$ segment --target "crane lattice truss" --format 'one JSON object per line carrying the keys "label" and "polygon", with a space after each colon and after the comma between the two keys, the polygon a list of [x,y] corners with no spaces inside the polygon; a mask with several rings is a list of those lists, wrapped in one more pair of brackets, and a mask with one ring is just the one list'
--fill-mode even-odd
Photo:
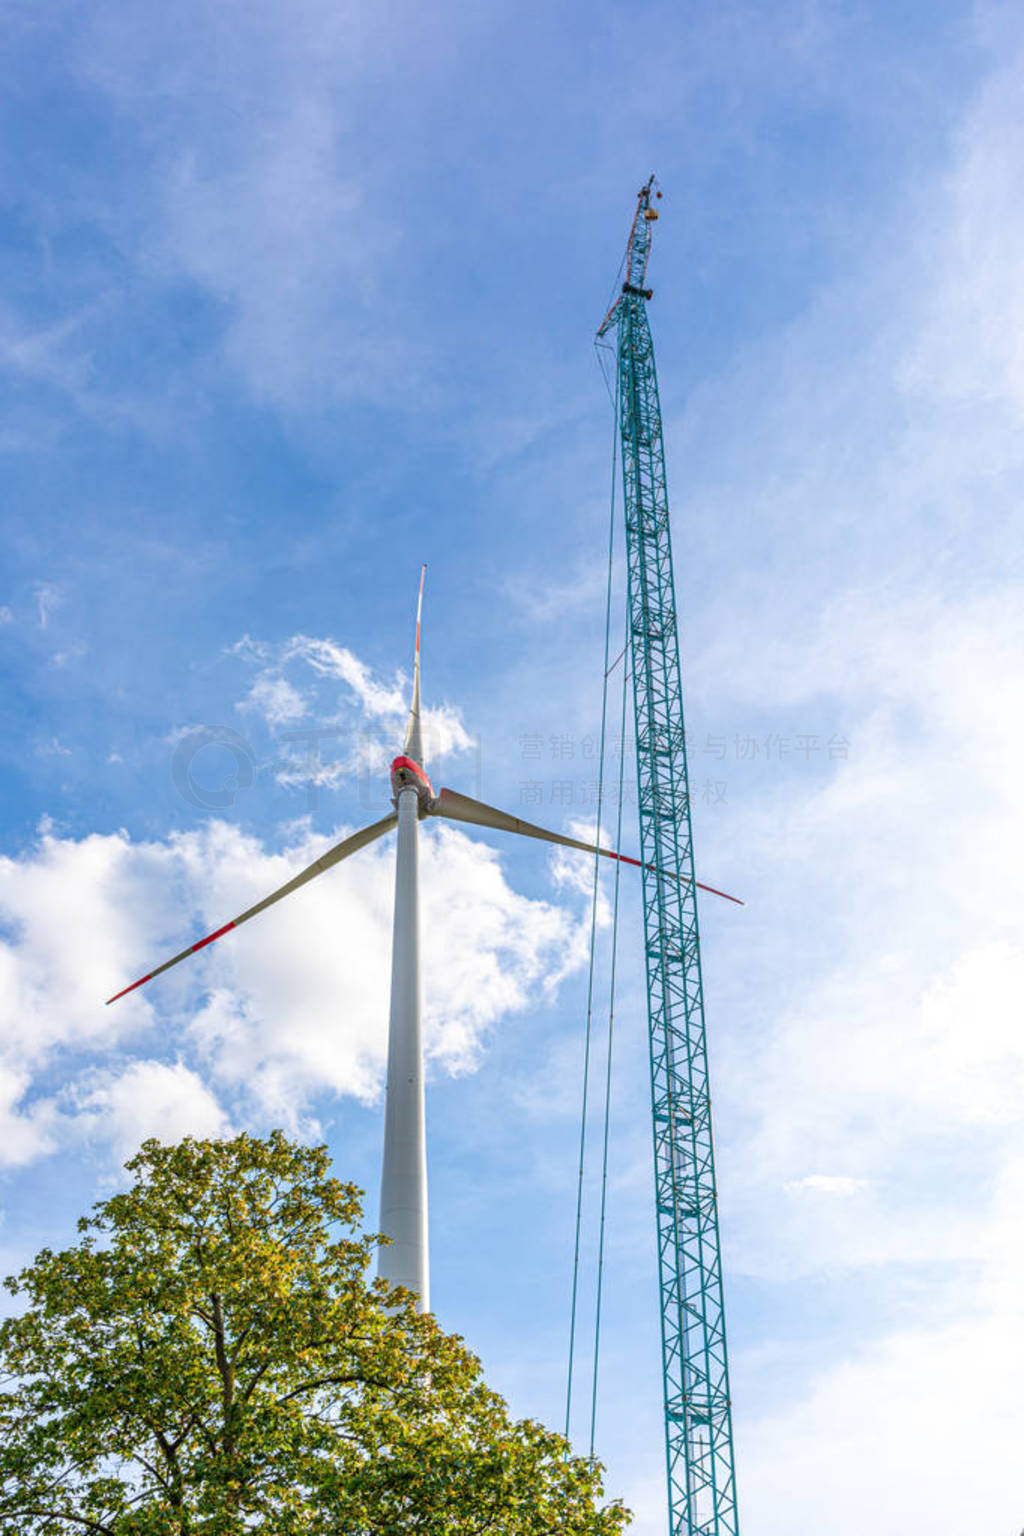
{"label": "crane lattice truss", "polygon": [[653,224],[652,179],[641,191],[627,251],[625,282],[598,335],[617,325],[618,413],[623,473],[647,973],[670,1536],[737,1536],[738,1526],[713,1145],[678,636],[661,417],[653,347],[646,310],[651,293],[644,286]]}

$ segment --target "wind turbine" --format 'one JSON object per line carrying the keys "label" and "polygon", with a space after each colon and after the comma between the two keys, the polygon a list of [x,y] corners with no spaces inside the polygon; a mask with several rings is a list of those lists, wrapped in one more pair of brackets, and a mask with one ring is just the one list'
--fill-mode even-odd
{"label": "wind turbine", "polygon": [[[380,1276],[417,1294],[421,1311],[429,1311],[428,1203],[419,947],[418,826],[422,818],[435,817],[518,834],[641,867],[641,860],[545,829],[450,789],[435,791],[423,767],[420,700],[420,636],[425,565],[421,569],[417,608],[412,701],[403,748],[390,765],[394,812],[340,841],[314,862],[268,896],[109,998],[111,1004],[224,936],[397,826],[396,872],[384,1144],[379,1229],[391,1239],[378,1258]],[[699,888],[742,905],[739,899],[697,881]]]}

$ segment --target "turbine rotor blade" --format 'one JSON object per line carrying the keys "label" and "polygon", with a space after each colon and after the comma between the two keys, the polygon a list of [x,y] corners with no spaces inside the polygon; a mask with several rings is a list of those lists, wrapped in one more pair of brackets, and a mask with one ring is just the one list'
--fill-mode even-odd
{"label": "turbine rotor blade", "polygon": [[403,752],[404,755],[422,767],[423,759],[420,706],[420,636],[423,594],[426,566],[424,562],[421,571],[417,608],[414,663],[413,693]]}
{"label": "turbine rotor blade", "polygon": [[396,824],[398,815],[393,813],[381,820],[353,834],[335,845],[309,866],[279,888],[226,924],[182,951],[107,1000],[108,1005],[146,983],[260,913],[352,854],[376,840]]}
{"label": "turbine rotor blade", "polygon": [[[609,859],[658,872],[654,865],[643,865],[642,861],[608,849],[548,830],[449,789],[443,789],[428,807],[428,814],[496,830],[518,834],[592,854],[596,853]],[[744,905],[742,900],[701,882],[694,882],[698,888],[739,905]]]}

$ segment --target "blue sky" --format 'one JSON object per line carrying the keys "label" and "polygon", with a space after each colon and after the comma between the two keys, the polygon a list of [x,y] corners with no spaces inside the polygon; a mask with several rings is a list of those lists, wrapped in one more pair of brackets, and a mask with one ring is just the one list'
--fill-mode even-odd
{"label": "blue sky", "polygon": [[[702,907],[742,1519],[747,1536],[1019,1530],[1024,1176],[1020,815],[1024,337],[1024,30],[1014,6],[952,4],[494,5],[181,4],[168,13],[102,0],[91,6],[6,4],[0,65],[0,491],[4,513],[1,661],[0,1096],[4,1268],[65,1239],[141,1137],[275,1126],[328,1139],[339,1172],[377,1193],[391,888],[390,848],[367,852],[148,994],[105,1011],[100,1000],[183,941],[223,921],[388,802],[383,762],[401,736],[418,565],[428,560],[424,672],[436,778],[560,827],[593,816],[612,421],[591,345],[620,259],[637,187],[653,168],[665,189],[651,269],[680,604],[698,859],[703,878],[745,896],[747,909]],[[434,1301],[443,1324],[464,1334],[517,1410],[559,1424],[563,1410],[585,972],[587,866],[439,828],[425,838]],[[625,891],[598,1447],[643,1536],[665,1529],[640,927],[635,889]],[[589,1165],[584,1300],[592,1296],[593,1164]]]}

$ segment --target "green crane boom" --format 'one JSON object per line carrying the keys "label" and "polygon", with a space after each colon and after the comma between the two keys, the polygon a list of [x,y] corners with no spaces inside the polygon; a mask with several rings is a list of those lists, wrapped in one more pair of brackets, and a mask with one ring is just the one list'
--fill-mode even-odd
{"label": "green crane boom", "polygon": [[628,246],[623,287],[597,334],[617,328],[617,392],[624,495],[646,953],[670,1536],[737,1536],[738,1528],[717,1203],[678,636],[661,418],[653,346],[645,308],[652,291],[644,287],[656,212],[653,176],[640,192]]}

